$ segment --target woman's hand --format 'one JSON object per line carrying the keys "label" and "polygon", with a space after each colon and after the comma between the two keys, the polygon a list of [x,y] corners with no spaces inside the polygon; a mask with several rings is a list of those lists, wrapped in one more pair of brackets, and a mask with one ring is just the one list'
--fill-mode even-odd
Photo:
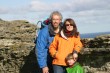
{"label": "woman's hand", "polygon": [[78,53],[73,53],[74,60],[77,60],[78,58]]}

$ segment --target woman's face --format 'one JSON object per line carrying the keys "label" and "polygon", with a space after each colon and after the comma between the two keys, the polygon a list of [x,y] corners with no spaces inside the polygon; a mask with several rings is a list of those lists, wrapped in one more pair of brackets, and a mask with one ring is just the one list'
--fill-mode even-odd
{"label": "woman's face", "polygon": [[66,27],[67,32],[68,31],[72,31],[73,29],[73,25],[70,24],[70,22],[66,21],[65,25]]}

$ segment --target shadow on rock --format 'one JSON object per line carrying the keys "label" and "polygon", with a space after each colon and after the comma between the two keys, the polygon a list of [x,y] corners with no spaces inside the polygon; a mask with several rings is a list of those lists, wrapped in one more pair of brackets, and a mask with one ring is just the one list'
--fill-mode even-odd
{"label": "shadow on rock", "polygon": [[89,54],[80,54],[79,57],[78,61],[84,66],[88,66],[96,68],[100,68],[108,62],[110,62],[110,51],[104,51],[96,52],[98,51],[93,51]]}
{"label": "shadow on rock", "polygon": [[25,58],[25,62],[23,66],[20,70],[20,73],[41,73],[40,69],[38,65],[35,53],[35,48],[32,50],[31,50],[30,54]]}

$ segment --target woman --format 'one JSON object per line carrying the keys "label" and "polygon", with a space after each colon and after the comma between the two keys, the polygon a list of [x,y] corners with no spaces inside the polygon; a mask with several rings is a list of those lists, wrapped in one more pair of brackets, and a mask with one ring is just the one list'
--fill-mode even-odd
{"label": "woman", "polygon": [[66,56],[70,53],[73,53],[74,58],[77,58],[78,56],[78,52],[80,52],[82,45],[81,41],[80,40],[79,34],[77,30],[77,27],[73,19],[69,18],[65,20],[63,26],[63,27],[60,33],[55,36],[54,39],[49,48],[49,51],[51,55],[53,58],[53,63],[52,61],[54,72],[55,73],[65,73],[66,64],[65,60]]}

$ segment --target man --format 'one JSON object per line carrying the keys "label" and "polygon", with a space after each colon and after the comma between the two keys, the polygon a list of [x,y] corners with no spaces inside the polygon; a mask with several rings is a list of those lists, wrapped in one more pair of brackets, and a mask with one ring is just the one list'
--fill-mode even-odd
{"label": "man", "polygon": [[52,70],[52,63],[51,62],[52,60],[49,54],[48,50],[49,46],[53,40],[53,39],[55,35],[55,34],[59,33],[60,29],[61,29],[61,25],[62,17],[61,13],[57,11],[55,11],[51,13],[50,18],[50,23],[47,27],[46,25],[42,30],[40,30],[37,40],[36,47],[36,54],[38,62],[39,65],[42,70],[42,73],[53,73]]}

